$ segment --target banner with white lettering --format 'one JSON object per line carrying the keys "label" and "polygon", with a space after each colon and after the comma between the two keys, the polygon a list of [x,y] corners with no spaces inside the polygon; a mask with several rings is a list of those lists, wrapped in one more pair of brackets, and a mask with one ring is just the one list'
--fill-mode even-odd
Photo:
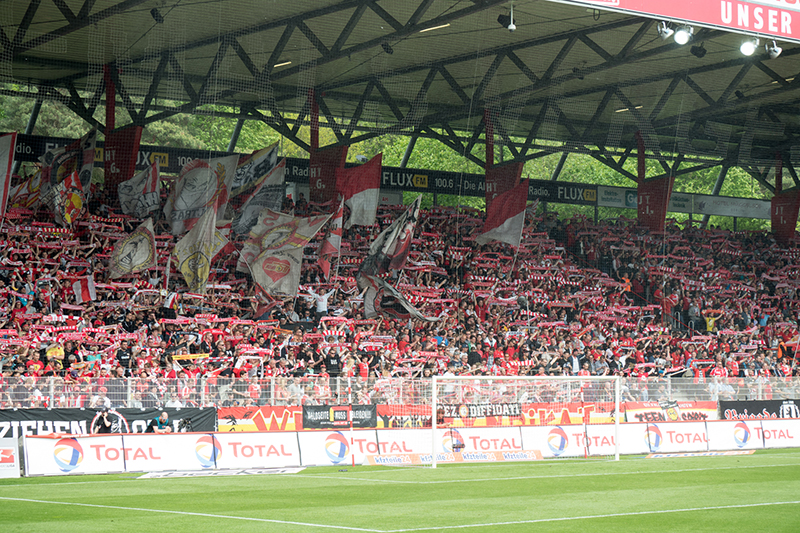
{"label": "banner with white lettering", "polygon": [[[17,438],[21,435],[31,436],[53,434],[91,434],[100,411],[81,409],[19,409],[17,410],[0,410],[0,438],[7,437]],[[151,420],[159,415],[163,411],[158,409],[111,409],[112,433],[143,433]],[[165,408],[176,432],[190,424],[193,431],[214,431],[216,427],[216,409],[185,408],[179,409]]]}
{"label": "banner with white lettering", "polygon": [[672,0],[668,2],[655,2],[651,0],[551,0],[556,2],[658,18],[693,23],[704,26],[720,28],[736,32],[769,35],[784,41],[800,42],[800,5],[793,0],[719,1]]}
{"label": "banner with white lettering", "polygon": [[363,428],[374,428],[377,424],[377,405],[303,405],[303,427],[307,429],[349,428],[351,425],[350,416],[352,408],[352,427]]}

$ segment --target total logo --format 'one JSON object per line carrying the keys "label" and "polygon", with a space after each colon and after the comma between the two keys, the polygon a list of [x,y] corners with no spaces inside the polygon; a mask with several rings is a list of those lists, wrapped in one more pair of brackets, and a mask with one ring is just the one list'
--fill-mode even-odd
{"label": "total logo", "polygon": [[648,424],[645,430],[644,436],[645,442],[649,448],[651,452],[657,452],[662,445],[663,441],[663,436],[659,427],[655,424]]}
{"label": "total logo", "polygon": [[465,445],[465,441],[460,432],[454,429],[449,429],[444,433],[442,440],[442,450],[447,453],[464,451]]}
{"label": "total logo", "polygon": [[737,447],[742,448],[746,446],[751,437],[751,433],[749,428],[746,423],[742,422],[738,422],[734,427],[733,432],[733,436],[735,443]]}
{"label": "total logo", "polygon": [[55,462],[61,471],[66,472],[70,472],[79,467],[84,457],[84,450],[76,438],[62,438],[55,444],[53,453]]}
{"label": "total logo", "polygon": [[212,435],[203,435],[196,441],[195,450],[196,457],[202,468],[214,468],[222,452],[222,448],[219,441]]}
{"label": "total logo", "polygon": [[557,426],[550,431],[547,438],[547,443],[550,450],[556,457],[561,456],[567,448],[569,444],[568,437],[565,431],[559,426]]}
{"label": "total logo", "polygon": [[324,444],[326,453],[330,461],[334,464],[338,464],[344,461],[348,456],[350,447],[347,438],[340,432],[335,432],[328,435]]}

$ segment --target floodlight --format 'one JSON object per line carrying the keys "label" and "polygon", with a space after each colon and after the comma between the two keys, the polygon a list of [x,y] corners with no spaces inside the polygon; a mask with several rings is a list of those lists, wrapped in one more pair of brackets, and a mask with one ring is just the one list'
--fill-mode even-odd
{"label": "floodlight", "polygon": [[759,44],[759,38],[751,38],[753,39],[748,39],[742,42],[740,46],[740,51],[743,55],[748,56],[752,56],[755,52]]}
{"label": "floodlight", "polygon": [[691,40],[693,33],[693,28],[687,25],[684,25],[675,30],[674,36],[674,40],[677,44],[681,45],[685,45]]}
{"label": "floodlight", "polygon": [[666,40],[673,35],[674,31],[673,29],[669,27],[668,23],[664,21],[658,23],[657,27],[657,31],[662,40]]}
{"label": "floodlight", "polygon": [[782,48],[777,45],[776,41],[772,40],[770,44],[769,41],[765,46],[766,51],[770,58],[771,59],[776,59],[782,52]]}

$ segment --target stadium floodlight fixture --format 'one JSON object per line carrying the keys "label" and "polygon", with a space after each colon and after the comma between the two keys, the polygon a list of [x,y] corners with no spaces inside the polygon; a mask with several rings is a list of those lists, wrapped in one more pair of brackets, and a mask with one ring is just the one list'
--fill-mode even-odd
{"label": "stadium floodlight fixture", "polygon": [[666,21],[660,21],[657,26],[657,30],[658,34],[663,41],[667,39],[674,34],[674,30],[670,27]]}
{"label": "stadium floodlight fixture", "polygon": [[780,56],[782,52],[782,48],[777,45],[776,41],[773,41],[766,43],[765,46],[766,51],[770,58],[771,59],[775,59]]}
{"label": "stadium floodlight fixture", "polygon": [[677,44],[681,45],[685,45],[691,40],[693,33],[693,27],[686,25],[678,27],[674,34],[674,40]]}
{"label": "stadium floodlight fixture", "polygon": [[752,38],[746,40],[741,43],[740,47],[740,51],[743,55],[748,56],[752,56],[755,52],[759,44],[759,38]]}
{"label": "stadium floodlight fixture", "polygon": [[516,25],[514,24],[513,5],[513,0],[510,6],[510,15],[501,14],[498,16],[497,21],[500,25],[506,28],[511,32],[514,32],[516,29]]}

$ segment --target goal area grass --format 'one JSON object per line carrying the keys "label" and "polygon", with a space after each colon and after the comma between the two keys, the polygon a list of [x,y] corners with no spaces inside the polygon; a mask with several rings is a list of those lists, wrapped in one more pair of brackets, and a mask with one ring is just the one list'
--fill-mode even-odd
{"label": "goal area grass", "polygon": [[371,466],[308,468],[288,474],[143,479],[137,474],[9,479],[0,480],[0,521],[4,532],[162,531],[172,533],[211,531],[348,532],[463,531],[467,532],[596,531],[745,531],[796,532],[800,523],[800,449],[756,451],[753,455],[702,456],[649,459],[642,457],[623,457],[621,461],[566,459],[510,463],[439,465],[438,469]]}

